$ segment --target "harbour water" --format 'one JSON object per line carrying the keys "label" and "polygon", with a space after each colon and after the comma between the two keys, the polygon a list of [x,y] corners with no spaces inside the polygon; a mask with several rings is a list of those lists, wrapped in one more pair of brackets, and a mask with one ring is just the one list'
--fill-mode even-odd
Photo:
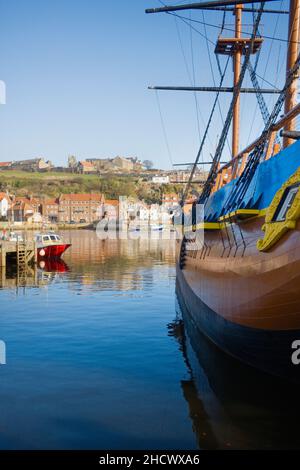
{"label": "harbour water", "polygon": [[299,392],[290,384],[282,383],[254,372],[225,357],[194,329],[186,312],[181,312],[176,298],[175,243],[165,240],[99,240],[93,231],[72,231],[62,234],[73,245],[64,257],[64,262],[41,266],[26,279],[17,279],[15,273],[9,271],[2,277],[0,293],[0,340],[6,344],[6,364],[0,366],[0,449],[145,449],[300,448],[300,438],[297,426],[300,417]]}

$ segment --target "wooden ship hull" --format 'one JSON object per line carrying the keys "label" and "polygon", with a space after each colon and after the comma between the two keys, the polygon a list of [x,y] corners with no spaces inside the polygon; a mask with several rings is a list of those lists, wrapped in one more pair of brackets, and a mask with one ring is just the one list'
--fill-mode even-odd
{"label": "wooden ship hull", "polygon": [[[236,232],[237,237],[241,229],[245,243],[235,245],[232,235],[224,229],[217,233],[205,233],[205,245],[202,249],[191,250],[185,260],[184,269],[180,264],[181,242],[178,240],[177,289],[179,299],[189,312],[198,328],[224,351],[250,365],[270,373],[295,379],[300,376],[298,369],[292,362],[293,342],[300,339],[300,223],[293,232],[286,234],[270,253],[257,252],[256,242],[262,235],[261,228],[264,222],[264,217],[258,217],[254,220],[248,221],[239,226],[232,224],[231,230]],[[227,238],[227,246],[223,243]]]}

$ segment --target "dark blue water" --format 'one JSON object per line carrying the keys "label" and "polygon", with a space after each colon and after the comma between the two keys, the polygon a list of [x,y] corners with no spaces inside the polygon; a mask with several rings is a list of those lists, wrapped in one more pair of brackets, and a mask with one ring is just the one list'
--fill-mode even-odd
{"label": "dark blue water", "polygon": [[0,340],[5,341],[7,349],[7,364],[0,366],[0,449],[137,449],[300,448],[300,434],[298,430],[300,419],[299,392],[290,384],[280,383],[246,368],[226,357],[197,332],[186,313],[179,310],[175,294],[175,247],[173,242],[157,240],[151,241],[99,241],[94,232],[65,232],[66,241],[71,241],[72,247],[64,256],[65,263],[42,266],[35,272],[28,272],[26,278],[18,278],[10,270],[0,278]]}
{"label": "dark blue water", "polygon": [[0,339],[5,341],[7,349],[7,364],[0,367],[0,445],[1,449],[82,448],[150,448],[195,447],[196,443],[188,416],[188,409],[180,389],[179,379],[186,377],[187,373],[176,343],[168,334],[167,326],[175,317],[175,290],[174,249],[169,243],[137,241],[128,242],[98,241],[93,232],[75,232],[65,236],[72,239],[73,247],[64,257],[69,268],[68,272],[55,274],[39,270],[39,287],[13,288],[0,289]]}

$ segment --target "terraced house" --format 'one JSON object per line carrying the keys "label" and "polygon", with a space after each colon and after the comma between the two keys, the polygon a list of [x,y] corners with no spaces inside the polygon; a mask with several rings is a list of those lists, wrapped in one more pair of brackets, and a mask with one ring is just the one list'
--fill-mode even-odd
{"label": "terraced house", "polygon": [[42,206],[42,212],[44,219],[52,223],[57,223],[59,218],[59,205],[58,198],[51,198],[44,200]]}
{"label": "terraced house", "polygon": [[103,194],[79,194],[64,194],[56,199],[48,199],[43,202],[43,216],[51,222],[66,223],[85,223],[89,224],[99,220],[101,218],[103,211],[103,207],[105,200]]}
{"label": "terraced house", "polygon": [[42,208],[42,203],[40,199],[35,197],[18,197],[13,196],[12,201],[8,210],[7,217],[10,222],[31,223],[38,223],[42,221],[42,214],[41,216]]}

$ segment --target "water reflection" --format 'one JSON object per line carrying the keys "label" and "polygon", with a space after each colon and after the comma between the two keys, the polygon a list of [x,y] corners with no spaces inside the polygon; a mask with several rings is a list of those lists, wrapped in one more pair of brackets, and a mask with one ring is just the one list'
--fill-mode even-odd
{"label": "water reflection", "polygon": [[298,428],[298,423],[300,419],[300,404],[299,400],[300,386],[267,375],[242,364],[238,361],[224,354],[197,329],[187,311],[177,304],[177,317],[169,327],[169,331],[177,340],[190,376],[189,380],[181,381],[182,390],[189,407],[189,413],[194,431],[196,435],[199,448],[206,449],[222,449],[226,448],[241,449],[298,449],[300,445],[300,436]]}
{"label": "water reflection", "polygon": [[46,289],[39,284],[36,288],[21,289],[25,295],[11,295],[11,289],[0,289],[0,339],[7,345],[7,364],[0,367],[0,449],[140,449],[191,448],[195,447],[194,436],[186,412],[186,406],[177,381],[186,374],[177,345],[166,335],[165,326],[174,316],[175,255],[174,244],[158,240],[146,241],[98,240],[94,231],[64,233],[65,240],[72,242],[72,248],[62,258],[69,268],[62,273],[57,265],[54,272],[47,266],[37,267],[38,276],[46,282]]}
{"label": "water reflection", "polygon": [[[76,289],[80,287],[91,290],[112,290],[116,291],[143,290],[144,282],[151,283],[152,269],[153,264],[169,265],[173,267],[175,260],[175,241],[163,240],[159,234],[151,239],[122,240],[118,238],[102,240],[98,238],[95,231],[81,230],[73,231],[63,231],[59,233],[66,243],[70,242],[71,246],[62,259],[40,261],[37,266],[27,267],[25,271],[21,273],[17,271],[15,266],[7,266],[6,270],[0,270],[0,288],[31,287],[41,287],[52,280],[60,278],[56,274],[68,273],[66,278],[70,287]],[[146,280],[144,273],[146,268],[150,268]],[[32,232],[27,234],[27,238],[31,238],[36,234]]]}
{"label": "water reflection", "polygon": [[32,288],[43,287],[57,279],[59,274],[65,273],[69,271],[68,265],[62,260],[58,259],[59,260],[53,260],[41,261],[36,265],[28,266],[24,269],[18,270],[15,265],[9,265],[5,268],[0,268],[0,289],[7,289]]}
{"label": "water reflection", "polygon": [[[99,240],[93,231],[64,232],[64,239],[73,245],[61,261],[45,262],[28,271],[23,279],[9,268],[1,278],[0,301],[0,338],[7,346],[7,364],[0,367],[0,449],[156,449],[283,448],[300,448],[297,420],[300,416],[298,400],[300,390],[259,374],[222,354],[196,330],[186,313],[178,308],[175,318],[175,244],[165,240]],[[19,290],[26,295],[11,295],[12,288]]]}
{"label": "water reflection", "polygon": [[[83,288],[90,290],[105,290],[123,292],[134,290],[143,290],[146,284],[153,284],[153,276],[155,276],[155,269],[152,268],[158,265],[169,265],[173,268],[175,260],[175,242],[159,238],[153,239],[146,239],[126,240],[118,239],[102,240],[98,238],[95,232],[85,231],[72,231],[63,233],[64,240],[72,245],[66,254],[64,258],[70,267],[70,272],[69,279],[72,281],[76,280]],[[145,270],[147,270],[147,274],[145,277]]]}

